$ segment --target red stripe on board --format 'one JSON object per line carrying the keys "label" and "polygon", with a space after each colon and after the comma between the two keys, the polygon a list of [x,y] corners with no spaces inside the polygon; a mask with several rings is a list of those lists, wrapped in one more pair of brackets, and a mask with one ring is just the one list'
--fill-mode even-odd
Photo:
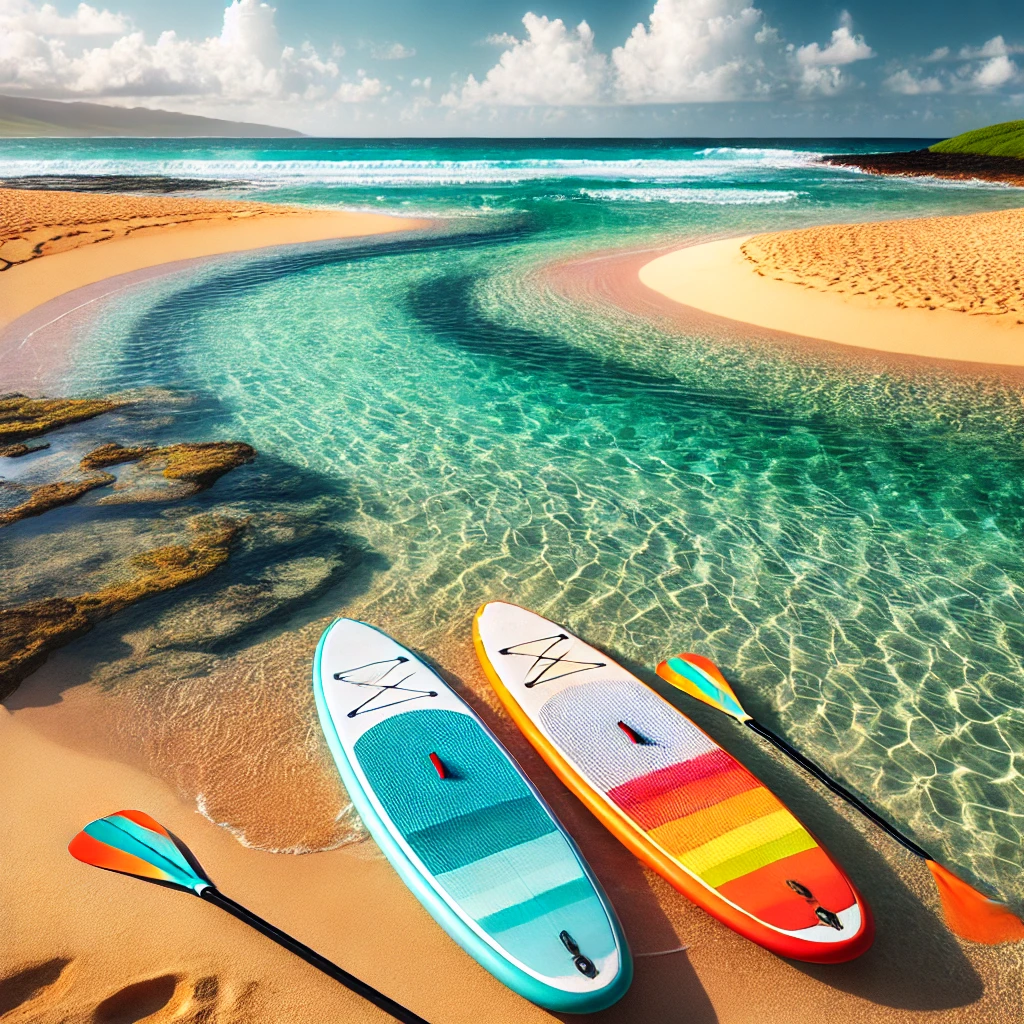
{"label": "red stripe on board", "polygon": [[670,791],[710,776],[741,767],[735,759],[723,750],[717,749],[638,777],[609,790],[608,794],[615,803],[624,808],[650,800]]}
{"label": "red stripe on board", "polygon": [[[705,809],[746,791],[762,787],[757,779],[736,764],[733,769],[700,779],[657,796],[650,800],[634,802],[628,806],[619,804],[643,829],[647,831]],[[738,820],[737,825],[744,823]]]}

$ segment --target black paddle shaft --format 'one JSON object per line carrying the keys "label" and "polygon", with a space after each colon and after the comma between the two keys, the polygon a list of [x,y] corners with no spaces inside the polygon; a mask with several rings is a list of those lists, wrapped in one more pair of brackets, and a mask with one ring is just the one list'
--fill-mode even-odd
{"label": "black paddle shaft", "polygon": [[822,769],[792,746],[787,741],[753,719],[747,718],[745,724],[796,762],[831,791],[853,806],[908,850],[924,860],[934,860],[928,853],[871,809],[852,793],[825,773]]}
{"label": "black paddle shaft", "polygon": [[201,898],[215,905],[261,933],[368,1001],[379,1007],[403,1024],[429,1024],[424,1019],[344,970],[315,951],[269,923],[223,894],[211,885],[200,892]]}

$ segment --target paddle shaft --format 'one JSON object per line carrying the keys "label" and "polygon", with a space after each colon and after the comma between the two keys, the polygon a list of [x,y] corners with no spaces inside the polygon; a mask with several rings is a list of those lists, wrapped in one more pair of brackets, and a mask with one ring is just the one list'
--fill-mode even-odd
{"label": "paddle shaft", "polygon": [[825,773],[822,769],[792,746],[787,741],[753,719],[747,718],[744,723],[753,731],[768,741],[792,759],[829,789],[874,822],[879,827],[908,850],[924,860],[934,860],[928,853],[871,809],[852,793]]}
{"label": "paddle shaft", "polygon": [[200,892],[201,898],[215,905],[256,930],[368,1001],[385,1011],[403,1024],[429,1024],[425,1020],[333,963],[310,948],[269,923],[223,894],[211,885]]}

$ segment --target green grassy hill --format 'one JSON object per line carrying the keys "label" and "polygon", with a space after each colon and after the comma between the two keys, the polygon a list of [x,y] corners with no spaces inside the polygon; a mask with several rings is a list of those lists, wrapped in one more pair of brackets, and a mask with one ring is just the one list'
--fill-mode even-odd
{"label": "green grassy hill", "polygon": [[1012,157],[1024,159],[1024,120],[1016,120],[993,125],[970,131],[938,143],[930,147],[930,151],[936,153],[958,153],[991,156]]}

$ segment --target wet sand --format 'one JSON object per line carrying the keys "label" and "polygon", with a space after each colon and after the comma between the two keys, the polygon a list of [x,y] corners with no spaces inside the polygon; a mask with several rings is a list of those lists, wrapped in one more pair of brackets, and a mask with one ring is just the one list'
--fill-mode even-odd
{"label": "wet sand", "polygon": [[714,315],[784,333],[898,354],[1008,366],[1024,366],[1024,288],[1020,268],[1024,259],[1024,210],[855,225],[838,225],[700,243],[658,257],[639,268],[639,279],[647,288],[673,301]]}

